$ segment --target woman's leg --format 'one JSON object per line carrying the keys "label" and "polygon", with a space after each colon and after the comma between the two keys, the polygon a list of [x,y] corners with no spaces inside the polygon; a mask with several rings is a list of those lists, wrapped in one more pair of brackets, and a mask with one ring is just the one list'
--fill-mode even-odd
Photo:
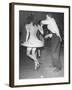
{"label": "woman's leg", "polygon": [[39,63],[37,57],[37,55],[36,48],[32,48],[32,55],[34,59],[35,66],[35,70],[39,67]]}
{"label": "woman's leg", "polygon": [[32,50],[32,48],[27,48],[27,57],[28,55],[31,59],[32,58],[31,54],[30,54]]}
{"label": "woman's leg", "polygon": [[40,49],[38,49],[38,57],[40,57]]}
{"label": "woman's leg", "polygon": [[[36,48],[27,48],[27,56],[28,56],[34,60],[35,66],[35,70],[39,67],[39,63],[37,57],[37,55]],[[31,52],[32,50],[32,54],[30,54]]]}

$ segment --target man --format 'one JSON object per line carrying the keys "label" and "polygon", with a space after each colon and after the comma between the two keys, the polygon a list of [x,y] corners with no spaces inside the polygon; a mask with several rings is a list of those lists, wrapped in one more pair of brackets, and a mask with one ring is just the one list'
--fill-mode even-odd
{"label": "man", "polygon": [[56,23],[55,19],[48,15],[46,15],[46,19],[41,21],[42,26],[43,25],[47,25],[48,30],[52,31],[51,32],[51,34],[48,34],[44,37],[46,38],[50,37],[51,39],[51,54],[52,62],[52,66],[56,68],[55,71],[57,71],[61,70],[62,64],[61,66],[60,55],[60,47],[61,37],[59,31],[59,29]]}

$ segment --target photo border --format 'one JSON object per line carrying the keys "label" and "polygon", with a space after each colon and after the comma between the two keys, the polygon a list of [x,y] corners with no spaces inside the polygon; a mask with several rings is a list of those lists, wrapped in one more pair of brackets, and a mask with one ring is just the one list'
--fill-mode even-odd
{"label": "photo border", "polygon": [[[70,84],[70,6],[58,5],[54,5],[40,4],[33,4],[29,3],[31,4],[27,3],[16,3],[12,2],[14,3],[9,3],[9,86],[12,87],[22,87],[35,86],[40,86],[51,85],[55,85],[66,84]],[[68,15],[69,13],[69,48],[68,46],[69,50],[68,48],[69,52],[69,75],[68,80],[69,78],[68,82],[63,82],[65,83],[61,82],[63,83],[53,83],[45,84],[41,84],[27,85],[14,85],[14,5],[25,5],[34,6],[38,6],[51,7],[57,7],[64,8],[68,8],[69,10]]]}

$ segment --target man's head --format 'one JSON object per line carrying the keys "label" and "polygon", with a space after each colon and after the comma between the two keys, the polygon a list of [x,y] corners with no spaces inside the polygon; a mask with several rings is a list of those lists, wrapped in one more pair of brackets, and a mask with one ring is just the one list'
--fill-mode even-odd
{"label": "man's head", "polygon": [[48,19],[53,18],[48,14],[46,14],[46,19]]}

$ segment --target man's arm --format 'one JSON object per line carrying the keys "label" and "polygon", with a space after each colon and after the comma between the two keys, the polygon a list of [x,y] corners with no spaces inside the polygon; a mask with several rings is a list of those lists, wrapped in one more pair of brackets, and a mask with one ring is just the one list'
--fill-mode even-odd
{"label": "man's arm", "polygon": [[60,36],[59,30],[58,28],[58,31],[56,31],[57,36],[61,39],[59,40],[62,41],[61,34]]}
{"label": "man's arm", "polygon": [[42,20],[41,23],[42,25],[46,24],[47,26],[49,23],[49,21],[47,20]]}
{"label": "man's arm", "polygon": [[49,34],[45,35],[46,40],[49,36],[50,39],[52,36],[52,34]]}

